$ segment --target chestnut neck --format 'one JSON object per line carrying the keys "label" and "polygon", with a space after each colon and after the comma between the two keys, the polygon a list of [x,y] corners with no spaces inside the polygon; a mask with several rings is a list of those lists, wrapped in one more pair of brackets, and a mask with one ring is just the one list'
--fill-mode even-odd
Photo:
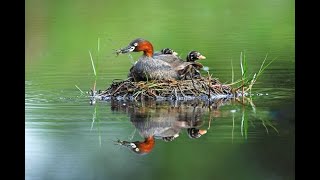
{"label": "chestnut neck", "polygon": [[139,52],[140,51],[143,51],[145,56],[150,57],[154,56],[153,55],[153,48],[152,44],[148,41],[144,40],[146,41],[141,42],[138,47]]}
{"label": "chestnut neck", "polygon": [[139,148],[141,153],[147,153],[151,152],[151,151],[153,148],[155,144],[155,140],[153,136],[152,136],[145,138],[145,141],[144,142],[140,142],[138,145],[138,149]]}

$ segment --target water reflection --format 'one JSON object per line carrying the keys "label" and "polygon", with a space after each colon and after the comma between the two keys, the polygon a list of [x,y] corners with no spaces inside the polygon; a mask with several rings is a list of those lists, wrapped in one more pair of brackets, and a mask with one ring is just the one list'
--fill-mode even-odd
{"label": "water reflection", "polygon": [[[208,129],[209,129],[212,117],[217,117],[221,116],[221,112],[219,111],[219,107],[228,104],[236,102],[232,99],[219,99],[210,102],[196,101],[183,102],[175,101],[177,102],[160,101],[127,102],[115,101],[111,101],[111,109],[114,111],[122,111],[128,113],[130,121],[138,131],[143,140],[139,141],[135,141],[117,140],[116,143],[125,147],[138,154],[146,154],[152,151],[156,143],[156,139],[168,142],[174,141],[182,131],[186,131],[189,138],[196,139],[206,134]],[[204,116],[209,112],[209,122],[207,127],[204,126]]]}

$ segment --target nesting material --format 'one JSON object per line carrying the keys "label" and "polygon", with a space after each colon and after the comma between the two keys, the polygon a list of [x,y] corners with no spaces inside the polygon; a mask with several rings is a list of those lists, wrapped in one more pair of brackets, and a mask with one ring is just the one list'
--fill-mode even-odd
{"label": "nesting material", "polygon": [[180,100],[193,100],[195,99],[206,100],[222,98],[230,98],[239,96],[240,92],[236,89],[232,88],[231,86],[222,84],[218,79],[209,77],[200,77],[202,78],[187,80],[159,80],[145,81],[135,82],[128,80],[117,81],[113,81],[109,88],[108,87],[105,91],[101,91],[94,95],[95,99],[104,100],[116,99],[117,100]]}

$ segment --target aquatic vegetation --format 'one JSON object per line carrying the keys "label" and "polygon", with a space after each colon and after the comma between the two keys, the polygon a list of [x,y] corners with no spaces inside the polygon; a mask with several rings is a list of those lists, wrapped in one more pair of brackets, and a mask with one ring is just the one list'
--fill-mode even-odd
{"label": "aquatic vegetation", "polygon": [[[268,55],[267,53],[262,63],[258,72],[253,74],[254,75],[249,75],[247,74],[248,70],[247,60],[245,55],[246,54],[241,52],[240,55],[240,59],[241,75],[241,79],[240,79],[233,83],[231,84],[237,84],[241,83],[241,85],[236,89],[242,89],[243,94],[247,93],[245,92],[250,92],[250,95],[253,86],[256,82],[258,78],[262,75],[265,70],[276,58],[272,59],[270,62],[265,65],[266,60],[267,60]],[[233,71],[233,64],[232,66],[232,83],[233,81],[234,74]]]}

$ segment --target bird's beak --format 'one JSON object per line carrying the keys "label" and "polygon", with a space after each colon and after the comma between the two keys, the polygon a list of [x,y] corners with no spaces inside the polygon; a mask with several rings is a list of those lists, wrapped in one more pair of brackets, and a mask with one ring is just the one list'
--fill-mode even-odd
{"label": "bird's beak", "polygon": [[207,130],[201,130],[200,128],[199,133],[199,134],[203,135],[207,133]]}
{"label": "bird's beak", "polygon": [[118,50],[116,50],[116,54],[119,55],[119,54],[123,54],[131,52],[135,50],[135,46],[129,46],[131,45],[128,46],[124,48],[122,48]]}
{"label": "bird's beak", "polygon": [[121,145],[127,147],[131,149],[132,147],[132,142],[118,140],[117,141],[113,141],[118,145]]}
{"label": "bird's beak", "polygon": [[202,55],[201,55],[197,57],[199,58],[197,59],[201,60],[206,59],[206,57]]}

